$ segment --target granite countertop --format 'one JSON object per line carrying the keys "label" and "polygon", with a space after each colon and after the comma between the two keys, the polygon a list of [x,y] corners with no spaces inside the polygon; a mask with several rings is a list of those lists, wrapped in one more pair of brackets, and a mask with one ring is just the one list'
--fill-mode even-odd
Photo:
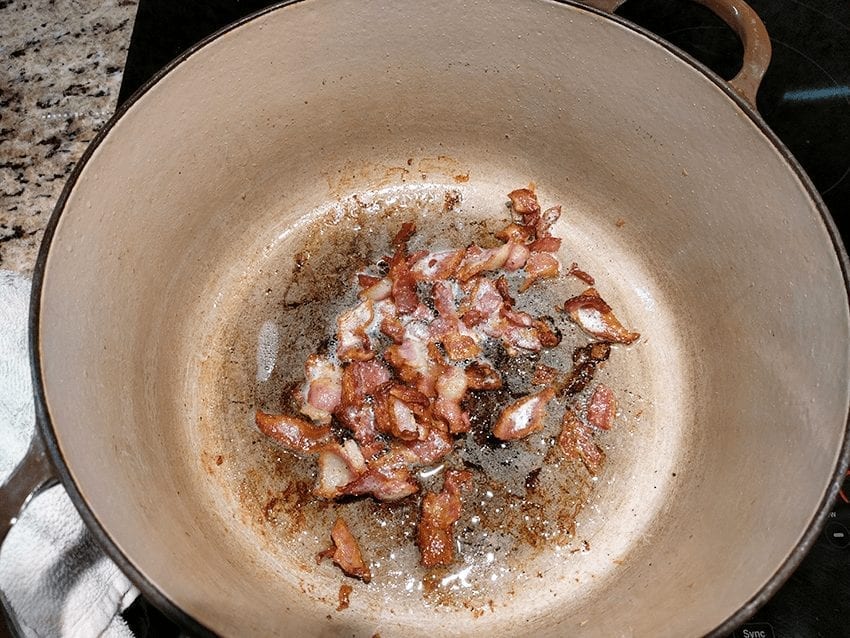
{"label": "granite countertop", "polygon": [[45,226],[68,176],[88,144],[115,109],[138,0],[0,0],[0,268],[31,274]]}

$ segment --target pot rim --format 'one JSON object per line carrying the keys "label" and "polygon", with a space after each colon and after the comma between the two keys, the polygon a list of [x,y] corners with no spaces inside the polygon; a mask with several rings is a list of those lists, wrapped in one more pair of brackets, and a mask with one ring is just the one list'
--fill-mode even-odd
{"label": "pot rim", "polygon": [[[34,269],[28,324],[32,382],[35,401],[36,427],[44,442],[60,480],[88,528],[106,553],[139,589],[142,595],[184,629],[198,636],[217,636],[214,632],[181,608],[147,578],[120,549],[90,508],[72,477],[58,445],[55,429],[48,411],[42,371],[39,326],[42,290],[46,266],[56,227],[71,193],[91,157],[115,125],[133,105],[164,77],[194,54],[222,36],[260,17],[305,0],[284,0],[246,16],[222,28],[185,50],[156,73],[119,106],[86,149],[66,182],[46,226]],[[850,304],[850,260],[834,221],[811,180],[784,144],[768,126],[757,111],[735,92],[727,82],[703,64],[654,33],[619,16],[582,4],[575,0],[545,0],[552,3],[566,5],[612,21],[625,28],[650,40],[710,79],[750,118],[781,155],[813,201],[828,232],[841,269],[845,288],[845,303]],[[759,591],[741,605],[707,635],[714,637],[728,636],[774,595],[796,569],[815,542],[837,497],[839,488],[850,464],[850,406],[848,406],[844,437],[830,487],[823,496],[801,539]]]}

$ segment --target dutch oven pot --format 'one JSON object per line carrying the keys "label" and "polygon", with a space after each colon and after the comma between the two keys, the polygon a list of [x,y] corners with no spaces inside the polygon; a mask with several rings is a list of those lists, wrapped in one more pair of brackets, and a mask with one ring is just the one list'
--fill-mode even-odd
{"label": "dutch oven pot", "polygon": [[[304,0],[269,9],[221,32],[175,61],[119,111],[76,169],[52,217],[37,265],[32,304],[32,348],[39,434],[3,499],[10,517],[29,493],[57,476],[106,550],[150,599],[194,632],[238,636],[424,636],[487,635],[678,636],[728,633],[780,586],[815,539],[847,465],[848,309],[845,253],[823,204],[796,162],[755,112],[753,98],[771,51],[763,27],[747,6],[736,0],[702,0],[732,24],[745,43],[745,64],[731,85],[658,38],[602,10],[569,2],[502,0],[496,2]],[[532,560],[544,576],[500,593],[494,611],[476,617],[467,609],[426,606],[416,597],[356,583],[349,610],[335,611],[340,573],[298,563],[300,536],[265,533],[239,492],[252,457],[250,419],[253,370],[233,364],[233,353],[253,345],[266,307],[249,303],[259,285],[285,286],[290,261],[310,235],[317,212],[359,193],[406,195],[455,189],[470,220],[504,208],[505,192],[534,180],[543,202],[562,202],[563,260],[582,263],[626,324],[644,335],[624,360],[621,383],[643,402],[640,422],[614,445],[590,503],[576,521],[591,550],[566,557],[543,553]],[[255,485],[274,487],[266,465],[255,463]],[[333,235],[345,252],[358,229],[352,226]]]}

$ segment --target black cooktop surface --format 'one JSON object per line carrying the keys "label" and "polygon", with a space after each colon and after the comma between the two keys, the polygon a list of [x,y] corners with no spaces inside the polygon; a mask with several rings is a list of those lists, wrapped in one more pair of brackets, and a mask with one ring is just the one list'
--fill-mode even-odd
{"label": "black cooktop surface", "polygon": [[[833,215],[847,245],[850,233],[846,227],[850,211],[850,3],[846,0],[748,0],[766,24],[773,46],[773,59],[758,96],[758,111],[804,167]],[[850,634],[850,480],[846,493],[842,493],[817,544],[784,586],[756,615],[733,633],[736,638],[807,637],[835,638]],[[119,100],[124,101],[154,73],[191,45],[232,21],[274,3],[261,0],[140,0]],[[740,66],[742,46],[729,28],[702,6],[682,0],[630,0],[617,12],[680,47],[724,77],[732,77]],[[157,636],[176,635],[179,631],[141,599],[124,614],[136,633]]]}

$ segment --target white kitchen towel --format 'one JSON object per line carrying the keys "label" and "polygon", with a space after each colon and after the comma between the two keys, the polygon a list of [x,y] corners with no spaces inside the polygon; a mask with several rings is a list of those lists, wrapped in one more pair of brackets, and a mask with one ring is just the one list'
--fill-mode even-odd
{"label": "white kitchen towel", "polygon": [[[119,614],[138,596],[138,591],[121,571],[105,556],[87,530],[64,489],[57,485],[34,498],[9,533],[0,551],[0,586],[15,612],[18,623],[27,637],[52,638],[105,636],[109,638],[131,637],[132,633]],[[0,481],[4,481],[24,455],[34,428],[34,409],[27,344],[27,326],[30,280],[17,273],[0,270]]]}

